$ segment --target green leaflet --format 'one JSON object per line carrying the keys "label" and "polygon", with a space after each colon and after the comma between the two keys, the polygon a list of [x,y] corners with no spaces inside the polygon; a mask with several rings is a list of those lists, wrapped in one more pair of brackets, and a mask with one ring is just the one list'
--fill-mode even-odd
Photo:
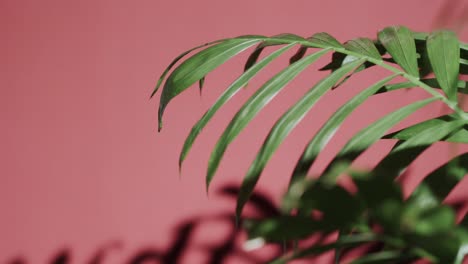
{"label": "green leaflet", "polygon": [[370,96],[375,93],[384,85],[399,75],[396,74],[385,78],[367,88],[355,96],[337,110],[319,130],[313,138],[307,145],[295,167],[289,186],[290,187],[296,182],[303,179],[319,154],[337,131],[346,118],[360,105]]}
{"label": "green leaflet", "polygon": [[332,168],[331,165],[337,162],[351,162],[370,146],[384,135],[385,132],[402,120],[417,110],[436,100],[436,98],[428,98],[430,99],[421,100],[401,108],[389,114],[373,123],[360,131],[348,141],[343,148],[325,170],[324,175]]}
{"label": "green leaflet", "polygon": [[286,137],[292,130],[305,116],[320,98],[336,84],[341,78],[360,65],[366,60],[360,59],[344,66],[323,79],[312,88],[292,107],[277,121],[269,133],[267,137],[246,175],[243,182],[238,196],[236,214],[239,217],[244,206],[251,194],[264,168],[276,150]]}
{"label": "green leaflet", "polygon": [[400,66],[408,73],[413,76],[417,77],[419,76],[418,67],[416,48],[415,41],[412,33],[408,28],[401,26],[392,26],[384,29],[378,33],[378,38],[380,42],[385,47],[387,51]]}
{"label": "green leaflet", "polygon": [[301,37],[293,34],[286,33],[273,36],[260,43],[250,55],[248,58],[244,67],[244,71],[246,71],[256,63],[261,54],[264,49],[264,48],[272,46],[281,45],[285,44],[285,42],[283,41],[278,41],[281,40],[286,40],[295,42],[298,41],[304,40],[305,39]]}
{"label": "green leaflet", "polygon": [[246,39],[242,38],[238,38],[236,39],[230,39],[206,49],[196,54],[185,61],[173,71],[166,81],[161,96],[158,116],[159,118],[159,131],[162,127],[162,119],[165,108],[170,101],[172,99],[198,81],[204,77],[209,72],[213,70],[234,56],[246,49],[261,41],[257,38]]}
{"label": "green leaflet", "polygon": [[[392,138],[402,140],[407,140],[421,132],[428,129],[435,128],[448,122],[452,122],[458,119],[455,115],[444,115],[446,116],[441,116],[437,118],[430,119],[411,126],[390,134],[385,136],[384,138]],[[458,143],[468,143],[468,128],[464,127],[446,137],[443,138],[442,141]]]}
{"label": "green leaflet", "polygon": [[[391,91],[401,89],[416,87],[415,83],[409,82],[399,82],[401,83],[390,84],[385,86],[380,90],[376,93],[382,93]],[[437,88],[441,89],[439,84],[435,78],[429,78],[427,79],[420,79],[420,81],[428,85],[433,88]],[[467,94],[468,93],[466,81],[460,80],[458,80],[457,84],[458,92]]]}
{"label": "green leaflet", "polygon": [[345,44],[345,48],[349,50],[375,59],[382,60],[382,59],[378,50],[374,44],[373,41],[367,38],[358,38],[349,41]]}
{"label": "green leaflet", "polygon": [[184,52],[175,58],[168,66],[158,80],[158,81],[150,97],[151,98],[152,98],[159,88],[168,73],[177,62],[184,57],[193,51],[207,46],[221,42],[225,41],[228,39],[223,39],[221,40],[217,40],[212,42],[206,43],[202,45],[197,46]]}
{"label": "green leaflet", "polygon": [[410,164],[413,161],[426,149],[432,144],[441,140],[460,129],[465,123],[463,120],[454,120],[446,122],[436,122],[440,119],[435,119],[434,122],[425,122],[410,131],[406,130],[404,134],[409,137],[404,141],[400,141],[392,150],[377,166],[374,170],[379,177],[387,176],[393,179],[403,172]]}
{"label": "green leaflet", "polygon": [[[319,33],[317,33],[313,35],[313,36],[306,39],[308,41],[312,44],[315,45],[326,47],[341,48],[343,47],[341,43],[340,43],[333,37],[327,33],[323,32]],[[294,63],[296,61],[300,59],[304,56],[306,52],[309,47],[305,46],[301,46],[294,55],[290,58],[290,63]]]}
{"label": "green leaflet", "polygon": [[454,32],[446,31],[438,31],[431,34],[427,39],[427,50],[431,65],[435,75],[441,87],[450,101],[455,102],[457,101],[457,86],[459,71],[460,49],[458,40]]}
{"label": "green leaflet", "polygon": [[189,134],[184,143],[184,145],[179,158],[179,167],[181,167],[196,138],[202,130],[211,119],[216,112],[246,84],[260,71],[281,55],[292,48],[295,44],[290,44],[274,52],[256,64],[244,73],[234,81],[216,101],[197,123],[193,126]]}
{"label": "green leaflet", "polygon": [[335,48],[342,48],[343,46],[342,44],[333,37],[327,33],[323,32],[322,32],[314,34],[312,37],[311,37],[307,39],[309,42],[318,46],[332,47]]}
{"label": "green leaflet", "polygon": [[269,103],[279,92],[288,83],[307,67],[329,51],[329,49],[324,49],[308,56],[287,67],[264,84],[260,89],[255,92],[236,114],[225,130],[212,151],[208,165],[208,169],[206,179],[206,187],[208,187],[228,146],[241,131],[265,105]]}

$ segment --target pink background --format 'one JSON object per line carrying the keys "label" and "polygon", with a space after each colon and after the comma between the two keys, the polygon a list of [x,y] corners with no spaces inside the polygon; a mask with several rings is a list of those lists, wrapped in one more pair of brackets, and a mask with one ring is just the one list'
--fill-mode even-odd
{"label": "pink background", "polygon": [[[200,1],[162,0],[115,1],[3,0],[0,4],[0,88],[0,119],[2,127],[0,134],[0,264],[16,256],[23,256],[31,263],[46,263],[60,248],[71,247],[74,263],[84,263],[99,248],[112,241],[122,241],[122,248],[112,253],[104,263],[122,263],[144,246],[163,248],[171,241],[176,224],[193,216],[213,215],[219,212],[231,213],[234,209],[233,201],[217,194],[216,190],[226,183],[239,183],[266,132],[277,116],[305,92],[319,75],[311,70],[292,84],[288,92],[281,94],[273,106],[267,107],[234,143],[215,178],[209,197],[205,195],[204,174],[210,149],[234,112],[267,75],[254,82],[225,108],[207,128],[195,145],[183,169],[182,180],[178,176],[177,158],[184,139],[192,125],[230,82],[241,70],[245,54],[207,77],[205,90],[201,100],[195,87],[178,98],[167,108],[164,131],[156,133],[158,100],[148,100],[157,78],[172,58],[187,49],[210,40],[246,34],[275,34],[289,32],[307,36],[320,31],[330,32],[342,41],[359,36],[374,37],[376,31],[388,25],[403,24],[417,31],[431,30],[443,1],[412,0],[385,1],[325,1],[295,0],[290,2],[275,0]],[[326,97],[281,147],[259,183],[260,188],[278,201],[302,147],[326,117],[353,93],[383,74],[375,71],[341,88],[348,92]],[[332,155],[359,128],[387,112],[425,95],[419,91],[395,94],[394,100],[377,97],[358,110],[345,124],[345,128],[312,172],[320,171]],[[195,242],[216,241],[226,229],[221,223],[214,223],[196,235]],[[444,145],[439,145],[424,156],[434,155],[430,163],[436,166],[444,161],[450,153]],[[388,145],[383,143],[358,161],[362,164],[372,163]],[[183,263],[202,263],[204,253],[196,247]],[[436,106],[416,113],[416,119],[440,114],[441,108]],[[412,167],[415,174],[422,176],[432,169],[419,162]],[[287,63],[284,59],[272,66],[270,74]],[[461,38],[468,41],[466,29]]]}

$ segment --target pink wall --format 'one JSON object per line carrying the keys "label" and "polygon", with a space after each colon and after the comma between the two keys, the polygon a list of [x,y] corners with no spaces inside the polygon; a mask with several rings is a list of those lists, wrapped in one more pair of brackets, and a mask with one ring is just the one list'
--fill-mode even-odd
{"label": "pink wall", "polygon": [[[144,246],[165,247],[171,239],[173,229],[177,223],[192,216],[231,212],[234,208],[232,201],[218,195],[215,191],[228,182],[238,183],[266,132],[276,116],[305,91],[317,75],[302,76],[289,91],[278,98],[278,104],[265,110],[256,120],[258,125],[249,127],[236,141],[214,182],[210,197],[206,198],[203,179],[210,148],[236,108],[252,92],[253,88],[242,93],[218,116],[196,144],[183,170],[182,180],[178,178],[177,158],[183,141],[193,123],[241,70],[239,59],[208,76],[204,94],[201,101],[195,88],[176,100],[167,109],[165,127],[159,135],[156,131],[157,100],[147,100],[157,78],[171,59],[184,50],[206,41],[249,33],[267,35],[288,32],[307,35],[320,31],[329,31],[342,41],[358,36],[375,36],[375,32],[387,25],[404,24],[415,30],[429,30],[443,1],[412,0],[384,1],[321,1],[299,0],[292,1],[264,0],[211,1],[207,0],[71,1],[47,0],[0,1],[0,25],[1,31],[0,62],[0,119],[2,123],[0,134],[0,263],[16,256],[24,256],[32,263],[44,263],[62,247],[71,247],[74,263],[83,263],[100,247],[114,240],[122,241],[122,249],[112,253],[105,263],[120,263]],[[281,148],[260,183],[260,187],[277,200],[284,187],[295,160],[316,126],[312,122],[326,118],[350,93],[328,98],[305,124],[299,127]],[[327,159],[358,127],[423,94],[418,92],[397,95],[399,100],[390,101],[377,98],[358,111],[367,118],[354,118],[346,124],[346,130],[314,171],[322,169]],[[213,223],[213,228],[205,228],[194,239],[216,241],[225,229],[221,223]],[[362,79],[347,86],[351,91],[362,88],[368,82]],[[423,110],[418,116],[439,114],[440,108]],[[414,168],[422,174],[429,169],[418,163]],[[199,249],[194,249],[191,258],[203,257]],[[442,162],[446,155],[441,155],[432,160],[434,164]],[[374,156],[370,155],[360,162],[371,162]],[[431,153],[448,152],[441,147]],[[249,87],[255,87],[262,82],[256,81]],[[468,40],[466,29],[462,39]],[[283,61],[274,67],[285,66]]]}

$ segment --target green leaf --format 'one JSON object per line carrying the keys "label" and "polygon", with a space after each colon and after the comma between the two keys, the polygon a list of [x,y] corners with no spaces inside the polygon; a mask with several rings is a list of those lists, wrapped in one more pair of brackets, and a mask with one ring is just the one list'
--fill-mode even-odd
{"label": "green leaf", "polygon": [[329,186],[320,182],[318,182],[305,190],[298,203],[298,213],[305,215],[309,215],[315,209],[323,213],[323,220],[337,229],[347,228],[354,224],[362,213],[363,206],[360,201],[339,185]]}
{"label": "green leaf", "polygon": [[[434,129],[448,122],[453,122],[459,119],[454,115],[446,115],[424,121],[406,128],[400,130],[385,136],[384,138],[392,138],[402,140],[407,140],[411,138],[425,130]],[[440,140],[448,142],[463,143],[468,143],[468,127],[462,127],[463,125],[456,131],[455,131],[448,136]]]}
{"label": "green leaf", "polygon": [[260,43],[250,55],[248,58],[244,67],[244,71],[246,71],[255,64],[263,51],[266,47],[267,47],[286,44],[285,43],[284,41],[280,41],[280,40],[300,41],[305,39],[301,37],[293,34],[285,33],[283,34],[279,34],[271,37]]}
{"label": "green leaf", "polygon": [[254,93],[238,112],[231,121],[216,144],[211,154],[208,166],[208,170],[206,178],[206,187],[208,188],[211,181],[228,146],[265,105],[269,103],[286,85],[308,66],[317,60],[330,50],[324,49],[308,56],[289,66],[276,75],[268,81],[258,90]]}
{"label": "green leaf", "polygon": [[295,167],[289,186],[291,187],[294,183],[303,178],[304,178],[311,166],[312,166],[318,155],[328,143],[337,131],[346,118],[360,105],[369,97],[377,91],[384,85],[399,75],[392,75],[381,80],[364,90],[355,96],[338,109],[319,130],[313,138],[307,145]]}
{"label": "green leaf", "polygon": [[200,45],[186,51],[181,54],[174,59],[168,66],[158,80],[158,81],[150,97],[151,98],[153,97],[158,90],[160,86],[164,80],[166,76],[175,64],[181,59],[187,55],[195,50],[211,45],[228,40],[226,39],[221,39],[223,40],[218,40]]}
{"label": "green leaf", "polygon": [[305,238],[317,231],[325,232],[329,232],[333,230],[331,226],[327,223],[322,221],[317,221],[308,216],[293,216],[283,215],[285,216],[256,220],[250,219],[245,221],[245,225],[249,238],[262,238],[268,241],[281,241]]}
{"label": "green leaf", "polygon": [[186,60],[178,67],[173,71],[166,81],[161,96],[158,116],[159,118],[159,131],[162,127],[162,119],[164,111],[167,105],[172,99],[198,81],[208,73],[216,68],[234,56],[259,42],[260,40],[256,38],[241,38],[237,39],[231,39],[210,47],[198,53]]}
{"label": "green leaf", "polygon": [[324,253],[331,250],[336,249],[347,247],[351,247],[375,241],[379,241],[379,237],[373,234],[353,234],[355,235],[342,236],[335,242],[330,243],[325,245],[315,245],[298,251],[289,256],[287,255],[272,262],[269,264],[283,264],[295,259],[299,259],[316,256]]}
{"label": "green leaf", "polygon": [[359,132],[349,140],[331,163],[326,167],[325,173],[331,169],[331,165],[335,162],[350,162],[360,155],[360,154],[383,136],[385,132],[402,120],[417,110],[436,100],[436,98],[428,98],[430,99],[421,100],[401,108],[389,114],[370,125]]}
{"label": "green leaf", "polygon": [[400,263],[401,261],[408,260],[414,258],[413,254],[403,253],[400,251],[396,250],[394,251],[383,251],[375,253],[368,254],[355,260],[350,263],[353,264],[385,264]]}
{"label": "green leaf", "polygon": [[407,167],[413,161],[426,149],[434,143],[439,141],[460,129],[466,122],[462,120],[455,120],[441,123],[440,119],[436,119],[432,122],[424,122],[423,125],[416,126],[416,130],[414,126],[410,130],[406,130],[406,135],[411,134],[405,141],[400,141],[384,159],[378,164],[374,170],[380,177],[386,176],[389,177],[394,178],[400,175]]}
{"label": "green leaf", "polygon": [[372,58],[380,60],[382,60],[382,59],[378,50],[374,44],[373,41],[367,38],[358,38],[349,41],[345,44],[345,48],[349,50],[363,55]]}
{"label": "green leaf", "polygon": [[218,110],[257,74],[260,71],[270,64],[274,60],[292,48],[295,44],[290,44],[272,53],[256,64],[234,81],[207,111],[203,116],[192,128],[189,134],[184,143],[183,148],[180,154],[179,161],[179,168],[181,167],[196,138]]}
{"label": "green leaf", "polygon": [[408,28],[401,26],[392,26],[384,29],[378,33],[378,38],[387,51],[400,66],[408,73],[413,76],[418,77],[418,64],[417,60],[416,47],[412,32]]}
{"label": "green leaf", "polygon": [[[323,32],[319,33],[317,33],[313,35],[313,36],[306,39],[307,41],[313,45],[316,45],[324,47],[342,48],[343,47],[341,43],[340,43],[333,37],[327,33]],[[304,56],[306,52],[309,47],[307,46],[301,46],[294,55],[290,58],[290,63],[294,63],[296,61],[300,59]]]}
{"label": "green leaf", "polygon": [[427,40],[427,49],[429,58],[436,77],[443,90],[449,99],[453,102],[457,102],[457,86],[459,71],[460,48],[458,40],[454,32],[448,31],[436,31],[429,36]]}
{"label": "green leaf", "polygon": [[243,208],[243,207],[248,200],[264,168],[276,150],[286,137],[292,130],[305,116],[321,97],[335,85],[341,78],[365,61],[362,59],[351,63],[350,63],[329,75],[320,81],[312,88],[292,107],[277,121],[269,133],[267,137],[246,175],[243,182],[238,196],[236,213],[239,217]]}
{"label": "green leaf", "polygon": [[[401,89],[416,87],[415,83],[409,82],[400,82],[402,83],[398,83],[390,84],[385,86],[380,90],[376,93],[382,93],[391,91]],[[440,88],[440,86],[436,79],[432,78],[427,78],[429,79],[420,79],[420,81],[428,85],[433,88]],[[458,80],[457,84],[458,92],[467,94],[468,90],[466,89],[467,85],[467,82],[462,80]]]}
{"label": "green leaf", "polygon": [[426,192],[430,192],[432,194],[433,198],[440,202],[442,202],[446,197],[453,189],[464,177],[468,172],[468,152],[452,159],[435,170],[425,177],[423,181],[419,185],[415,191],[415,195],[423,190],[424,188]]}
{"label": "green leaf", "polygon": [[323,32],[321,32],[315,34],[311,37],[307,39],[311,44],[316,44],[314,45],[325,47],[342,48],[343,46],[342,44],[333,37],[327,33]]}

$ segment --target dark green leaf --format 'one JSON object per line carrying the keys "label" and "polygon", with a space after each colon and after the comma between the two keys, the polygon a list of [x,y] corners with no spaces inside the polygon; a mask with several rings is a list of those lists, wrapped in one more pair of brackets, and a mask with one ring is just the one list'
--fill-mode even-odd
{"label": "dark green leaf", "polygon": [[279,217],[257,220],[246,220],[244,224],[247,230],[249,238],[256,238],[260,237],[268,241],[284,241],[304,238],[320,230],[322,232],[329,232],[333,230],[329,224],[322,221],[316,221],[307,216],[279,216]]}
{"label": "dark green leaf", "polygon": [[242,184],[238,197],[236,213],[239,217],[243,208],[243,207],[248,200],[264,168],[276,150],[286,137],[292,130],[305,116],[321,97],[334,86],[337,81],[365,61],[362,59],[351,63],[350,63],[329,75],[320,81],[312,88],[292,107],[277,121],[271,130],[247,173]]}
{"label": "dark green leaf", "polygon": [[427,49],[432,68],[436,77],[444,92],[451,101],[456,102],[457,98],[457,86],[459,71],[460,48],[458,40],[454,32],[447,31],[437,31],[430,35],[427,40]]}
{"label": "dark green leaf", "polygon": [[317,60],[330,50],[324,49],[308,56],[292,64],[265,83],[260,89],[256,91],[242,107],[234,117],[225,130],[215,146],[210,157],[206,179],[206,186],[208,187],[228,146],[265,105],[269,103],[288,83],[311,64]]}
{"label": "dark green leaf", "polygon": [[218,110],[258,73],[260,71],[270,64],[270,63],[284,53],[292,48],[295,44],[290,44],[272,53],[256,64],[234,81],[216,101],[197,123],[193,126],[189,134],[184,143],[184,145],[179,158],[179,167],[181,167],[183,162],[191,148],[196,138]]}
{"label": "dark green leaf", "polygon": [[401,26],[392,26],[384,29],[378,33],[378,38],[380,42],[385,47],[387,51],[400,66],[409,74],[418,77],[418,64],[417,60],[416,47],[412,32],[408,28]]}
{"label": "dark green leaf", "polygon": [[418,189],[426,189],[423,191],[432,193],[433,198],[440,202],[442,202],[446,197],[453,189],[463,178],[468,172],[468,153],[466,153],[461,155],[454,158],[441,166],[428,175],[420,184],[417,188],[414,195],[422,191]]}
{"label": "dark green leaf", "polygon": [[389,264],[400,263],[401,261],[413,259],[415,257],[412,255],[407,253],[403,253],[400,251],[397,250],[393,251],[385,251],[374,253],[368,254],[355,260],[350,263],[353,264]]}
{"label": "dark green leaf", "polygon": [[324,245],[315,245],[298,251],[289,256],[287,255],[272,262],[269,264],[282,264],[295,259],[299,259],[303,258],[316,256],[324,253],[331,250],[336,249],[355,246],[371,242],[378,241],[379,237],[375,235],[371,234],[354,234],[356,235],[342,236],[335,242]]}

